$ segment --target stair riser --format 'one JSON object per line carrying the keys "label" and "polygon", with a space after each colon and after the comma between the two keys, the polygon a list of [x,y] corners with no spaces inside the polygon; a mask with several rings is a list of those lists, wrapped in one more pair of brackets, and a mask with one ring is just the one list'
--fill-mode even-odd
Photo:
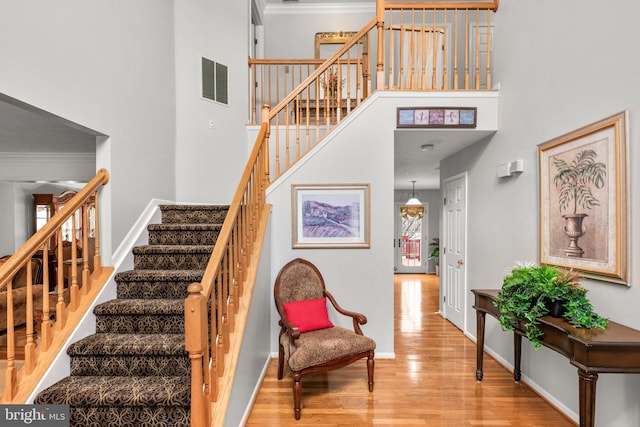
{"label": "stair riser", "polygon": [[117,287],[117,294],[119,299],[185,299],[188,295],[187,288],[193,282],[189,281],[187,282],[118,282]]}
{"label": "stair riser", "polygon": [[162,223],[167,224],[185,223],[198,224],[222,224],[226,216],[227,212],[227,208],[216,208],[218,209],[204,210],[162,210]]}
{"label": "stair riser", "polygon": [[190,376],[190,362],[188,356],[160,356],[156,355],[147,357],[139,355],[134,356],[73,356],[71,359],[71,375],[82,376],[180,376],[178,375]]}
{"label": "stair riser", "polygon": [[179,427],[190,427],[190,408],[185,407],[78,407],[70,406],[70,426],[116,426],[120,425],[135,426],[148,426],[153,425]]}
{"label": "stair riser", "polygon": [[149,230],[149,244],[154,245],[214,245],[219,234],[219,230],[191,231],[156,230]]}
{"label": "stair riser", "polygon": [[149,254],[134,254],[134,269],[165,270],[203,270],[205,269],[211,255],[210,253],[163,253],[161,254],[155,253]]}
{"label": "stair riser", "polygon": [[101,315],[96,317],[96,333],[120,333],[143,334],[170,333],[176,333],[174,334],[184,333],[184,314],[178,315],[148,315]]}

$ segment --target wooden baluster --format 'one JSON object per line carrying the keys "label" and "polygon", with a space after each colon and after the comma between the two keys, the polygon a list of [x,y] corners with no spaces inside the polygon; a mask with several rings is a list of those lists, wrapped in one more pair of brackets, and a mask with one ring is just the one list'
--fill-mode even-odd
{"label": "wooden baluster", "polygon": [[405,46],[404,44],[405,32],[403,15],[403,11],[401,8],[400,13],[400,32],[399,61],[399,65],[398,88],[402,89],[406,88],[405,78],[404,74],[405,62],[404,54]]}
{"label": "wooden baluster", "polygon": [[439,49],[439,43],[438,45],[439,37],[439,30],[437,27],[437,11],[434,7],[433,12],[433,22],[432,41],[433,45],[432,60],[432,75],[431,88],[435,90],[437,87],[437,61]]}
{"label": "wooden baluster", "polygon": [[96,277],[100,275],[102,271],[101,259],[100,242],[100,229],[99,225],[100,221],[99,200],[99,195],[98,191],[95,192],[94,213],[94,243],[95,247],[94,260],[94,268],[93,273]]}
{"label": "wooden baluster", "polygon": [[394,39],[393,16],[393,11],[390,11],[389,16],[389,48],[390,52],[389,59],[389,83],[388,85],[390,89],[395,89],[395,66],[394,68],[395,61],[395,57],[394,53],[395,49]]}
{"label": "wooden baluster", "polygon": [[427,86],[426,80],[427,76],[426,72],[427,66],[428,49],[427,42],[426,21],[426,9],[422,9],[422,17],[421,40],[421,54],[422,58],[421,75],[421,83],[420,87],[422,90],[426,90]]}
{"label": "wooden baluster", "polygon": [[470,10],[466,9],[465,14],[465,64],[464,85],[464,89],[467,90],[469,89],[469,11]]}
{"label": "wooden baluster", "polygon": [[300,94],[296,98],[295,105],[294,103],[296,109],[295,114],[296,114],[295,119],[295,156],[295,161],[299,160],[301,156],[300,143],[300,127],[299,123],[300,123],[301,106],[302,98]]}
{"label": "wooden baluster", "polygon": [[414,79],[415,65],[415,53],[416,55],[414,44],[415,46],[415,11],[413,8],[411,11],[411,28],[409,40],[410,45],[409,48],[409,64],[407,64],[409,69],[408,72],[408,79],[409,85],[407,86],[411,89],[415,89]]}
{"label": "wooden baluster", "polygon": [[279,117],[279,112],[275,117],[275,166],[276,170],[275,173],[275,177],[278,178],[281,172],[280,163],[280,140]]}
{"label": "wooden baluster", "polygon": [[12,277],[7,283],[7,328],[6,332],[7,350],[5,376],[5,385],[4,402],[10,402],[17,392],[17,377],[15,363],[15,349],[14,312],[13,289]]}
{"label": "wooden baluster", "polygon": [[448,65],[447,50],[447,9],[443,9],[443,48],[442,52],[443,58],[443,80],[442,89],[447,91],[448,87],[448,72],[447,63]]}
{"label": "wooden baluster", "polygon": [[82,228],[82,294],[87,295],[90,289],[91,283],[89,265],[89,238],[88,205],[84,204],[81,208],[82,220],[83,227]]}
{"label": "wooden baluster", "polygon": [[[216,295],[217,313],[216,331],[217,337],[217,376],[220,377],[224,374],[224,359],[225,337],[223,331],[224,328],[223,311],[224,304],[223,303],[224,295],[222,273],[222,268],[220,265],[216,281],[217,289]],[[222,266],[222,259],[221,264]]]}
{"label": "wooden baluster", "polygon": [[[305,112],[306,118],[305,123],[306,121],[305,128],[306,126],[305,137],[306,141],[305,142],[306,152],[310,151],[310,103],[311,99],[310,94],[311,89],[310,87],[312,83],[306,87],[306,99]],[[307,68],[307,78],[311,73],[310,66],[308,63]]]}
{"label": "wooden baluster", "polygon": [[454,66],[453,85],[453,89],[455,90],[459,89],[458,62],[458,17],[459,13],[458,9],[454,9],[454,24],[453,28],[454,40],[454,51],[453,56]]}
{"label": "wooden baluster", "polygon": [[[385,12],[384,5],[384,0],[376,0],[376,15],[377,23],[376,23],[378,35],[377,60],[376,79],[377,83],[376,86],[378,90],[382,90],[385,88],[384,75],[384,16]],[[390,79],[389,86],[391,89],[392,83]]]}
{"label": "wooden baluster", "polygon": [[490,70],[491,55],[491,10],[487,8],[487,46],[486,59],[487,57],[486,64],[486,79],[485,86],[486,90],[491,90],[491,68]]}
{"label": "wooden baluster", "polygon": [[26,283],[26,343],[24,347],[25,359],[24,369],[26,374],[28,375],[32,373],[35,367],[36,362],[35,357],[34,328],[34,316],[33,293],[33,274],[31,258],[29,258],[26,265],[26,273],[27,271]]}
{"label": "wooden baluster", "polygon": [[58,332],[62,330],[66,322],[64,294],[65,290],[64,271],[64,256],[63,247],[62,230],[58,228],[57,233],[57,283],[57,296],[55,328]]}
{"label": "wooden baluster", "polygon": [[79,289],[77,271],[77,249],[76,226],[76,216],[75,211],[71,216],[71,264],[70,268],[71,272],[70,274],[71,278],[70,293],[70,311],[76,311],[79,305],[79,300],[80,296]]}
{"label": "wooden baluster", "polygon": [[50,309],[51,311],[49,296],[50,289],[49,272],[49,245],[50,239],[48,239],[44,245],[42,258],[43,266],[43,305],[41,327],[41,339],[40,346],[42,351],[44,352],[48,351],[52,341],[52,322],[50,316]]}
{"label": "wooden baluster", "polygon": [[479,35],[479,18],[480,10],[476,8],[476,15],[475,38],[475,70],[474,89],[479,91],[480,87],[479,56],[480,53],[479,48],[480,44]]}

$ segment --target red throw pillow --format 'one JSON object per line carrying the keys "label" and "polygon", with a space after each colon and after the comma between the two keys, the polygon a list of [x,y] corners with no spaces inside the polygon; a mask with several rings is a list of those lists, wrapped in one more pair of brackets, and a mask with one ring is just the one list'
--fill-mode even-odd
{"label": "red throw pillow", "polygon": [[284,310],[289,323],[298,327],[300,333],[321,329],[334,327],[328,316],[326,305],[326,298],[319,299],[296,301],[288,303],[283,303]]}

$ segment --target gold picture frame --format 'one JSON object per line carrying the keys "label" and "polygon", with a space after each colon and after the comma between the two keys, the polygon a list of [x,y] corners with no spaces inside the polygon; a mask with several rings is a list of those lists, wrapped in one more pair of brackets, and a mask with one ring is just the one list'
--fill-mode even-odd
{"label": "gold picture frame", "polygon": [[540,262],[573,269],[588,277],[610,282],[628,285],[630,264],[628,234],[629,230],[628,155],[628,109],[609,117],[538,145],[540,182]]}
{"label": "gold picture frame", "polygon": [[292,189],[292,248],[370,248],[370,191],[369,184],[313,184],[299,185],[293,184]]}

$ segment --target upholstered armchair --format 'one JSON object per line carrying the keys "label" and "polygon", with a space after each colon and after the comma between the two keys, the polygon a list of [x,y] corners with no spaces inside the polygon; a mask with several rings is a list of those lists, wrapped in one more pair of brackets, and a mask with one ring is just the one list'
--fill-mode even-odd
{"label": "upholstered armchair", "polygon": [[[280,321],[278,375],[279,380],[283,378],[285,360],[293,376],[294,418],[300,420],[301,412],[302,376],[312,373],[329,371],[343,367],[363,358],[367,358],[368,388],[372,393],[374,385],[374,352],[376,345],[374,340],[363,335],[360,325],[366,324],[367,320],[364,315],[344,310],[336,302],[333,296],[326,290],[323,278],[318,269],[308,261],[298,258],[283,266],[276,279],[274,289],[275,304],[280,315]],[[353,322],[353,331],[335,325],[328,319],[327,300],[339,314],[351,317]]]}

